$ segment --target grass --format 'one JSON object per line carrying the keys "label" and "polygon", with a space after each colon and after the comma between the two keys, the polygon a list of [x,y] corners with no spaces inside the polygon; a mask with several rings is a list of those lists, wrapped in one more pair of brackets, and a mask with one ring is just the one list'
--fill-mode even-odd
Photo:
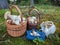
{"label": "grass", "polygon": [[[42,14],[42,18],[40,20],[41,23],[43,20],[43,19],[48,20],[52,20],[55,24],[57,28],[57,31],[56,31],[59,35],[60,33],[60,24],[59,26],[60,22],[60,19],[59,21],[60,17],[60,7],[56,6],[48,5],[35,5],[35,9],[36,7],[40,12],[41,14],[42,12],[41,16]],[[15,38],[8,35],[6,38],[6,40],[9,40],[13,43],[7,43],[9,42],[4,43],[4,42],[0,44],[1,45],[5,45],[3,44],[8,45],[35,45],[32,41],[26,40],[25,35],[20,37]],[[6,10],[2,9],[4,10],[0,10],[0,36],[1,38],[3,34],[6,33],[7,33],[5,24],[4,23],[4,13],[9,9]],[[27,13],[29,9],[28,8],[24,8],[22,9],[21,7],[21,10],[23,14],[23,16],[27,16],[28,14]],[[53,45],[55,44],[51,41],[47,39],[45,41],[46,45]],[[19,13],[15,13],[13,14],[17,14]],[[15,11],[15,10],[14,9],[14,11]],[[40,44],[39,43],[39,45],[40,45]],[[60,45],[60,44],[59,43],[59,45]]]}

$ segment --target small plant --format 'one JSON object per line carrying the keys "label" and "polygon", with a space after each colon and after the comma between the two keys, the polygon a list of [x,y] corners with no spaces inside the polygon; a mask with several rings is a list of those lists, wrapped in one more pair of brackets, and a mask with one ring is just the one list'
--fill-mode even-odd
{"label": "small plant", "polygon": [[46,43],[38,37],[33,40],[33,42],[37,45],[41,44],[44,45]]}

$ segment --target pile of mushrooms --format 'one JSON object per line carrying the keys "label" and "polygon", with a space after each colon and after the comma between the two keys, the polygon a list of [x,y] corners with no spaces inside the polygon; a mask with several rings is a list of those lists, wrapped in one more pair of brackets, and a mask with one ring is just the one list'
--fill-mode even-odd
{"label": "pile of mushrooms", "polygon": [[7,11],[4,16],[5,20],[10,24],[15,25],[20,25],[21,21],[23,21],[24,23],[26,20],[23,16],[22,20],[21,20],[21,16],[20,15],[16,16],[17,15],[10,15],[12,14],[8,11]]}

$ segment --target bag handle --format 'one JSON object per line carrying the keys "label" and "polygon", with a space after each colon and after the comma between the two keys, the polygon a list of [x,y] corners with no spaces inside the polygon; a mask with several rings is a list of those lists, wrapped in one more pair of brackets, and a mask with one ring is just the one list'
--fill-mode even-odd
{"label": "bag handle", "polygon": [[17,5],[12,5],[11,4],[10,9],[12,15],[12,10],[14,7],[19,14],[22,22],[22,13],[20,9],[19,9]]}

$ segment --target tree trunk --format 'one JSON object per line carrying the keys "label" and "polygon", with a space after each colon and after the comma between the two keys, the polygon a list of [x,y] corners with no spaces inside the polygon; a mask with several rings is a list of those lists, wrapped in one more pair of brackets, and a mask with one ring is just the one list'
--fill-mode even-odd
{"label": "tree trunk", "polygon": [[8,8],[8,4],[7,0],[0,0],[0,9],[7,9]]}
{"label": "tree trunk", "polygon": [[34,6],[34,0],[30,0],[30,7]]}

